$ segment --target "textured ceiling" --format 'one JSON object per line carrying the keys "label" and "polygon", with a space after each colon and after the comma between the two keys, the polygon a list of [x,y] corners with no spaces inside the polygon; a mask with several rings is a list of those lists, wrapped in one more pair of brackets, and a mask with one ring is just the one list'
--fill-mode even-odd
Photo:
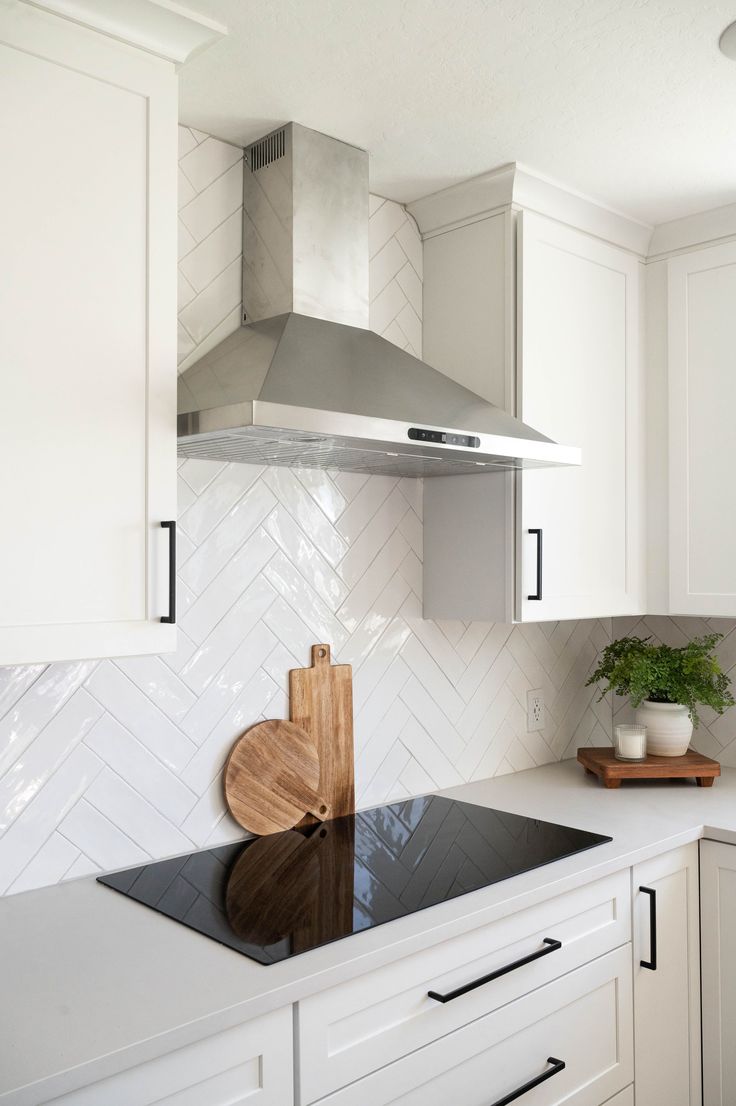
{"label": "textured ceiling", "polygon": [[188,63],[181,72],[181,121],[241,145],[290,119],[364,147],[371,153],[371,191],[404,202],[514,160],[647,222],[655,223],[736,200],[736,66],[717,50],[718,34],[736,15],[736,0],[379,0],[191,0],[189,7],[226,22],[230,35]]}

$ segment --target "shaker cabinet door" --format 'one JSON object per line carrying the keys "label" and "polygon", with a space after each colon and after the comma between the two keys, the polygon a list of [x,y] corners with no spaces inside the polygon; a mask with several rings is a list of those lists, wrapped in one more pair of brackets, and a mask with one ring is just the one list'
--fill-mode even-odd
{"label": "shaker cabinet door", "polygon": [[698,845],[694,843],[639,864],[632,869],[634,980],[635,1070],[636,1106],[701,1106],[700,1010],[699,885]]}
{"label": "shaker cabinet door", "polygon": [[670,614],[735,617],[736,613],[736,518],[725,489],[736,462],[736,438],[733,432],[733,412],[736,401],[736,373],[733,366],[736,335],[736,243],[729,243],[670,258],[668,268],[669,502]]}
{"label": "shaker cabinet door", "polygon": [[701,874],[701,927],[703,1054],[703,1106],[728,1106],[736,1101],[736,992],[736,929],[733,922],[736,917],[736,848],[732,845],[710,841],[700,841]]}
{"label": "shaker cabinet door", "polygon": [[159,620],[169,614],[168,532],[160,522],[175,519],[176,134],[178,118],[174,66],[42,11],[11,1],[0,14],[0,113],[2,117],[3,170],[0,176],[0,237],[3,259],[0,281],[0,504],[4,524],[0,546],[0,665],[171,650],[175,645],[175,627]]}
{"label": "shaker cabinet door", "polygon": [[580,467],[526,470],[517,477],[517,617],[522,621],[573,619],[643,612],[642,443],[641,371],[639,361],[639,261],[634,255],[564,225],[526,211],[520,215],[517,246],[517,414],[526,423],[556,441],[572,444],[583,449]]}

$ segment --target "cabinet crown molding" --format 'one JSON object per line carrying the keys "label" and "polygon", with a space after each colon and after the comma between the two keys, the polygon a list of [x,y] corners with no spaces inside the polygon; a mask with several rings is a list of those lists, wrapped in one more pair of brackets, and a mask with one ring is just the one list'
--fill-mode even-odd
{"label": "cabinet crown molding", "polygon": [[409,211],[415,219],[425,239],[458,226],[477,221],[500,209],[511,206],[531,210],[574,227],[643,257],[647,255],[653,228],[543,177],[514,162],[499,167],[489,172],[457,184],[407,205]]}
{"label": "cabinet crown molding", "polygon": [[32,6],[49,12],[179,65],[227,34],[227,27],[203,15],[193,12],[171,0],[22,0]]}
{"label": "cabinet crown molding", "polygon": [[684,250],[713,245],[722,240],[736,236],[736,203],[696,213],[658,225],[654,230],[650,244],[648,260],[655,261]]}

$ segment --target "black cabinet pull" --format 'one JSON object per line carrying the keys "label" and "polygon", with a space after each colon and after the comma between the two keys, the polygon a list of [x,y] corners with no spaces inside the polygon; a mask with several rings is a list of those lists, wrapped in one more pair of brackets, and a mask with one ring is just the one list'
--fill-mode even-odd
{"label": "black cabinet pull", "polygon": [[650,938],[650,959],[647,961],[643,959],[639,961],[642,967],[653,971],[657,971],[657,926],[656,903],[656,890],[648,887],[640,886],[639,891],[649,896]]}
{"label": "black cabinet pull", "polygon": [[428,991],[428,997],[442,1003],[451,1001],[489,982],[553,952],[559,950],[562,946],[561,942],[555,939],[545,938],[542,943],[545,947],[494,971],[487,975],[445,994],[432,991]]}
{"label": "black cabinet pull", "polygon": [[160,621],[163,623],[174,624],[176,621],[176,521],[161,521],[160,526],[169,531],[169,584],[168,615],[161,616]]}
{"label": "black cabinet pull", "polygon": [[527,595],[527,599],[531,601],[541,601],[543,597],[542,579],[543,551],[543,530],[540,528],[530,528],[527,532],[531,535],[536,535],[537,542],[536,555],[536,593]]}
{"label": "black cabinet pull", "polygon": [[515,1090],[492,1104],[492,1106],[506,1106],[539,1085],[565,1069],[566,1065],[564,1061],[552,1057],[548,1057],[546,1063],[553,1066],[540,1075],[529,1081]]}

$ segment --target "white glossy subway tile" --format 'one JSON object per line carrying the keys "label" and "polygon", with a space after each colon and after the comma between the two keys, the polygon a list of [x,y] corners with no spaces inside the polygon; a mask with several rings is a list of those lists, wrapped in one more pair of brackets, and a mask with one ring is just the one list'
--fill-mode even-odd
{"label": "white glossy subway tile", "polygon": [[171,670],[160,656],[122,658],[116,662],[121,671],[157,706],[173,721],[180,722],[194,704],[195,695]]}
{"label": "white glossy subway tile", "polygon": [[[183,308],[178,317],[202,353],[201,346],[208,334],[240,305],[242,290],[241,263],[234,260]],[[195,244],[189,235],[190,242],[187,254]]]}
{"label": "white glossy subway tile", "polygon": [[264,478],[274,494],[292,515],[298,524],[330,564],[334,567],[345,554],[347,547],[340,535],[311,497],[304,494],[304,488],[295,475],[287,469],[274,467],[266,470]]}
{"label": "white glossy subway tile", "polygon": [[172,771],[180,772],[190,760],[196,747],[184,733],[176,726],[112,662],[103,661],[86,684],[87,688],[100,704],[130,732],[140,736],[150,750]]}
{"label": "white glossy subway tile", "polygon": [[77,746],[50,778],[24,811],[22,818],[16,819],[0,839],[0,893],[5,893],[82,795],[103,766],[101,761],[85,746]]}
{"label": "white glossy subway tile", "polygon": [[345,509],[347,502],[345,497],[339,489],[336,480],[332,478],[338,474],[324,472],[319,470],[302,468],[293,470],[300,482],[327,516],[330,521],[335,523]]}
{"label": "white glossy subway tile", "polygon": [[91,728],[103,712],[101,706],[81,687],[58,711],[6,773],[0,779],[0,835],[7,829],[11,823],[22,814],[57,768]]}
{"label": "white glossy subway tile", "polygon": [[[180,219],[197,242],[202,241],[235,212],[242,217],[243,187],[243,178],[242,163],[239,161],[199,193],[188,182],[191,192],[189,200],[180,209]],[[242,236],[242,223],[238,228],[238,243]]]}
{"label": "white glossy subway tile", "polygon": [[31,683],[27,691],[0,720],[0,776],[4,774],[16,760],[37,737],[40,732],[95,668],[98,662],[93,661],[50,664],[40,676]]}
{"label": "white glossy subway tile", "polygon": [[276,593],[264,577],[260,576],[245,591],[220,621],[202,644],[198,647],[182,670],[182,677],[192,689],[201,695],[239,646],[260,617],[266,619],[266,614],[276,599]]}
{"label": "white glossy subway tile", "polygon": [[182,619],[181,624],[189,636],[197,643],[202,643],[241,596],[252,580],[258,576],[277,550],[276,545],[265,531],[259,527],[229,561],[214,580],[209,584]]}
{"label": "white glossy subway tile", "polygon": [[175,825],[179,825],[186,817],[196,802],[197,796],[178,776],[168,768],[137,738],[106,712],[95,725],[85,739],[85,744],[98,756],[100,760],[116,773],[136,792],[159,810],[161,814]]}
{"label": "white glossy subway tile", "polygon": [[314,590],[299,570],[280,550],[272,558],[264,572],[274,588],[291,607],[319,640],[331,642],[337,653],[348,638],[348,631]]}
{"label": "white glossy subway tile", "polygon": [[[150,855],[163,856],[184,852],[191,848],[191,841],[182,833],[149,802],[120,777],[109,768],[105,768],[96,778],[85,794],[85,800],[114,825]],[[84,854],[93,855],[93,850],[76,840]]]}
{"label": "white glossy subway tile", "polygon": [[60,882],[80,855],[79,849],[57,833],[53,833],[10,887],[10,893],[16,893],[41,887]]}
{"label": "white glossy subway tile", "polygon": [[265,527],[270,535],[291,562],[298,565],[301,573],[317,594],[333,611],[341,604],[348,592],[347,587],[316,547],[306,536],[286,509],[278,504],[268,517]]}
{"label": "white glossy subway tile", "polygon": [[[276,506],[278,502],[262,481],[259,480],[238,496],[235,491],[235,501],[218,520],[205,539],[200,542],[180,572],[180,578],[199,595],[227,564],[243,543]],[[253,466],[240,466],[249,470],[245,475],[255,480],[262,470]],[[217,486],[217,492],[222,504],[226,497],[224,488]],[[195,525],[200,524],[192,520]]]}
{"label": "white glossy subway tile", "polygon": [[216,678],[211,681],[182,722],[182,728],[197,744],[201,745],[230,705],[243,691],[252,677],[276,644],[277,638],[262,621],[258,620],[232,655],[219,670]]}
{"label": "white glossy subway tile", "polygon": [[59,832],[104,870],[112,870],[145,862],[151,856],[82,797],[59,825]]}
{"label": "white glossy subway tile", "polygon": [[197,294],[202,291],[233,262],[241,258],[242,252],[239,239],[242,220],[239,212],[234,212],[228,219],[217,227],[205,238],[197,243],[180,263],[179,270]]}
{"label": "white glossy subway tile", "polygon": [[240,148],[209,136],[179,159],[180,168],[198,193],[202,191],[235,164],[242,162],[243,152]]}

